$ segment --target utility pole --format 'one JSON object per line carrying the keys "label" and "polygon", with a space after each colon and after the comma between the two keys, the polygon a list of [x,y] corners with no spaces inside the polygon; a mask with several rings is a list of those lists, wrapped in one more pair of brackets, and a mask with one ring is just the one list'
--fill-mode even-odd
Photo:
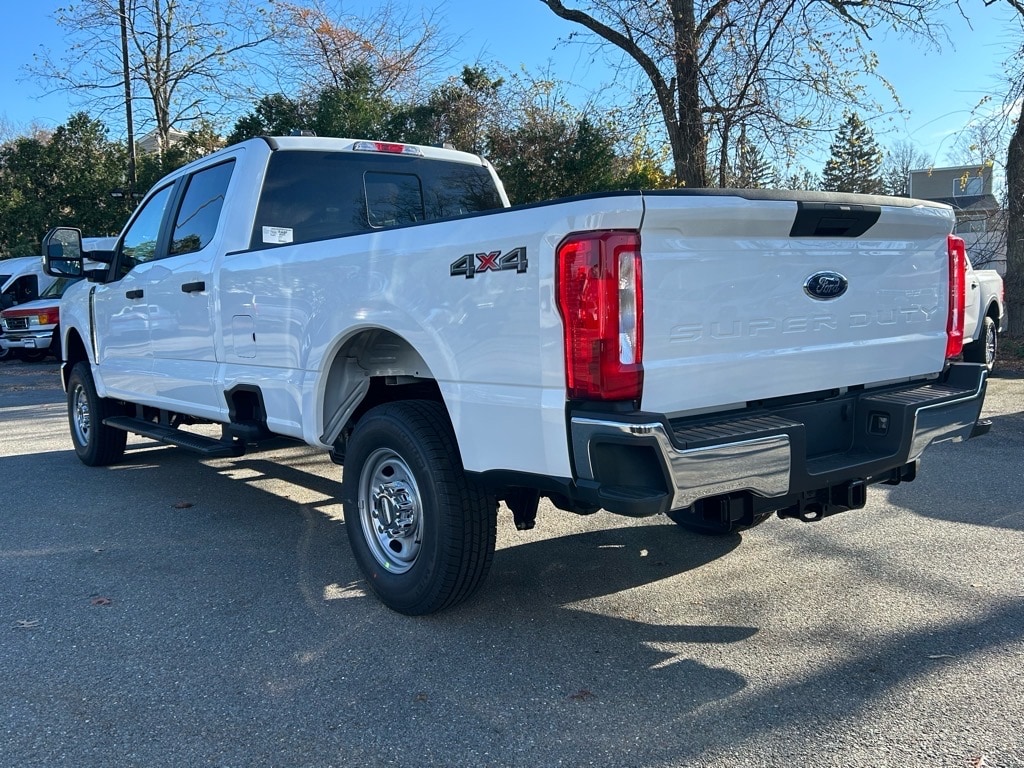
{"label": "utility pole", "polygon": [[127,187],[126,197],[131,206],[136,184],[136,152],[134,136],[131,89],[128,47],[126,0],[119,0],[119,6],[121,37],[121,50],[123,69],[128,152]]}

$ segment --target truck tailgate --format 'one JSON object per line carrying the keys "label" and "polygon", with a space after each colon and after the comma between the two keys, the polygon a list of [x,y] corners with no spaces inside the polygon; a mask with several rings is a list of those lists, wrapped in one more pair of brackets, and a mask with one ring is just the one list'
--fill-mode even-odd
{"label": "truck tailgate", "polygon": [[[835,236],[827,225],[792,235],[801,201],[812,196],[780,199],[777,194],[759,199],[727,194],[645,194],[645,216],[641,232],[644,296],[644,366],[643,409],[669,415],[803,393],[938,374],[944,363],[948,298],[948,236],[954,218],[950,208],[909,202],[872,206],[851,195],[851,208],[878,214],[877,221],[857,236]],[[823,288],[806,290],[809,280]]]}

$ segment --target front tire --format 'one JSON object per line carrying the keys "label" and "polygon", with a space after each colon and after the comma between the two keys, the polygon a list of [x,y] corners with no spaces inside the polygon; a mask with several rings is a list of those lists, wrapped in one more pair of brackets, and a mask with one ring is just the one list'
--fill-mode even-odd
{"label": "front tire", "polygon": [[963,356],[965,361],[984,364],[989,372],[993,371],[998,349],[998,335],[995,321],[989,316],[984,316],[982,323],[982,328],[978,340],[965,346]]}
{"label": "front tire", "polygon": [[83,463],[89,466],[104,466],[117,462],[124,454],[127,436],[127,432],[103,425],[103,419],[115,413],[116,409],[112,401],[98,397],[88,362],[78,362],[73,368],[68,380],[68,413],[70,430],[76,454]]}
{"label": "front tire", "polygon": [[383,603],[395,611],[410,615],[423,615],[453,606],[470,597],[484,580],[493,558],[496,534],[496,500],[464,472],[456,441],[443,406],[436,402],[413,400],[385,404],[368,411],[358,422],[346,448],[342,492],[346,526],[353,554],[369,585]]}

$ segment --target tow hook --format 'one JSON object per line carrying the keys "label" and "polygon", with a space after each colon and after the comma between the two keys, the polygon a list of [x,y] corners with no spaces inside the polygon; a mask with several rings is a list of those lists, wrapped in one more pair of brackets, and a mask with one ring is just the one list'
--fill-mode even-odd
{"label": "tow hook", "polygon": [[796,504],[777,512],[779,518],[791,518],[806,522],[818,522],[826,517],[850,510],[863,508],[866,504],[867,486],[862,480],[855,480],[844,484],[809,493]]}
{"label": "tow hook", "polygon": [[516,529],[520,531],[530,530],[534,528],[539,502],[539,491],[535,489],[516,487],[505,490],[504,499],[507,505],[512,512]]}

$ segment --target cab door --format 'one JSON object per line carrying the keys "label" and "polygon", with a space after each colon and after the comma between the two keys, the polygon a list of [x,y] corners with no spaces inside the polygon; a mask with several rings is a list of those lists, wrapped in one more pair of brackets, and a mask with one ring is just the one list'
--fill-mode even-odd
{"label": "cab door", "polygon": [[166,213],[173,195],[174,184],[169,184],[151,194],[140,206],[118,244],[108,280],[91,288],[90,309],[95,329],[94,338],[97,366],[95,371],[98,384],[106,396],[138,401],[150,400],[155,392],[152,380],[152,362],[149,309],[146,296],[150,272],[166,250],[164,232]]}
{"label": "cab door", "polygon": [[221,213],[235,163],[232,158],[183,177],[174,201],[166,255],[151,267],[145,288],[148,313],[154,384],[161,399],[170,409],[215,419],[225,416],[227,407],[221,390],[217,387],[213,296],[214,290],[213,268],[219,243]]}

